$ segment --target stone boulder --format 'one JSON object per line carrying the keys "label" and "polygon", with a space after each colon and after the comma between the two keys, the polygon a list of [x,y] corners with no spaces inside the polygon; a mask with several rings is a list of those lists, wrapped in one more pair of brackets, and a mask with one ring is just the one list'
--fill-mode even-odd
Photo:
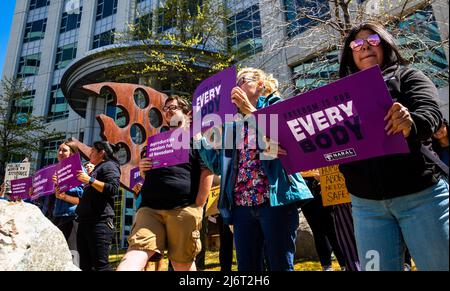
{"label": "stone boulder", "polygon": [[318,260],[318,256],[314,242],[314,238],[311,229],[304,216],[300,211],[299,218],[299,228],[297,229],[296,252],[295,257],[297,258],[313,260]]}
{"label": "stone boulder", "polygon": [[21,271],[71,271],[80,270],[72,263],[72,256],[62,232],[47,219],[37,207],[31,204],[23,202],[11,202],[0,200],[0,271],[10,270]]}

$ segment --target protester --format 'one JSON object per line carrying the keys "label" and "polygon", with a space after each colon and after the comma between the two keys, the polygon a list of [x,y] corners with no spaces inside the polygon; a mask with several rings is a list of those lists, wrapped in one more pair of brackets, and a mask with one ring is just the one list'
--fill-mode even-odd
{"label": "protester", "polygon": [[[79,261],[73,252],[78,252],[76,238],[77,240],[77,234],[78,224],[75,219],[76,215],[76,209],[83,192],[83,187],[81,186],[75,187],[65,192],[61,193],[57,184],[57,177],[53,175],[53,181],[55,184],[55,195],[56,199],[53,211],[53,218],[52,222],[60,229],[63,234],[74,257],[73,258],[75,264],[79,267]],[[58,147],[57,158],[58,162],[78,153],[79,151],[77,145],[70,141],[65,141]]]}
{"label": "protester", "polygon": [[437,103],[437,90],[431,81],[420,71],[406,66],[406,62],[400,54],[393,38],[382,25],[374,22],[366,22],[350,30],[345,40],[340,65],[340,78],[379,64],[394,103],[386,114],[386,135],[402,134],[408,142],[410,153],[385,156],[344,164],[339,167],[345,177],[348,190],[351,194],[356,239],[362,270],[403,270],[404,243],[407,246],[419,270],[449,270],[449,222],[448,217],[449,197],[448,182],[441,178],[435,164],[428,161],[421,151],[422,145],[429,148],[432,135],[438,130],[441,124],[442,116]]}
{"label": "protester", "polygon": [[[136,215],[136,220],[132,228],[131,234],[128,239],[129,245],[128,250],[117,269],[121,271],[130,270],[142,270],[149,259],[153,261],[160,261],[165,249],[168,249],[168,257],[175,271],[196,271],[195,258],[201,249],[200,232],[203,210],[212,185],[213,175],[202,163],[197,151],[191,147],[189,154],[189,162],[164,168],[153,169],[153,161],[149,158],[145,158],[140,161],[140,170],[145,172],[145,181],[141,191],[142,203]],[[174,129],[189,127],[189,108],[186,102],[178,96],[173,96],[166,99],[164,109],[166,122]]]}
{"label": "protester", "polygon": [[[249,124],[247,117],[223,126],[222,145],[232,145],[233,149],[214,149],[208,145],[210,141],[203,137],[200,141],[210,149],[201,148],[200,152],[203,160],[214,173],[221,176],[221,187],[218,205],[219,210],[226,224],[233,224],[237,259],[239,271],[263,271],[263,252],[267,255],[270,271],[293,270],[293,260],[295,252],[295,242],[299,219],[296,202],[306,199],[313,198],[303,179],[299,174],[287,175],[279,159],[265,160],[259,159],[265,154],[260,147],[256,148],[254,139],[256,134]],[[238,74],[237,85],[232,91],[231,99],[242,115],[247,115],[259,109],[281,101],[277,91],[278,83],[276,79],[260,70],[252,68],[244,68]],[[237,137],[239,143],[230,143],[229,139],[233,140],[233,134]],[[286,154],[281,149],[278,154]],[[268,148],[273,153],[274,149]],[[199,136],[195,137],[199,142]]]}
{"label": "protester", "polygon": [[440,159],[448,166],[449,166],[449,138],[448,134],[449,126],[448,120],[444,119],[442,124],[438,131],[433,134],[433,148],[439,156]]}
{"label": "protester", "polygon": [[78,171],[77,176],[78,180],[85,184],[83,195],[79,200],[79,204],[76,210],[79,224],[77,237],[77,241],[80,258],[80,268],[84,271],[111,271],[112,268],[109,263],[109,253],[112,242],[114,231],[114,226],[113,222],[114,214],[114,197],[118,195],[121,175],[119,163],[115,155],[120,147],[106,141],[99,141],[94,143],[90,153],[90,162],[96,166],[89,176],[85,171]]}
{"label": "protester", "polygon": [[332,215],[333,211],[333,207],[323,207],[320,185],[319,181],[314,177],[304,177],[305,181],[314,197],[314,198],[302,205],[301,209],[310,227],[313,234],[315,246],[323,271],[333,271],[332,264],[332,251],[337,259],[341,268],[345,268],[345,259],[337,239]]}

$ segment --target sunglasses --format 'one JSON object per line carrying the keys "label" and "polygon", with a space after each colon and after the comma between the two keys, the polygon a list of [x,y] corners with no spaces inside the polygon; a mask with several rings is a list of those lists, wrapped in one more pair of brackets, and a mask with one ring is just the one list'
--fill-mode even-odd
{"label": "sunglasses", "polygon": [[257,81],[253,78],[244,77],[240,78],[236,84],[239,87],[248,82],[253,81]]}
{"label": "sunglasses", "polygon": [[163,107],[163,111],[166,112],[170,110],[170,111],[174,111],[180,109],[180,107],[175,105],[171,105],[169,106],[165,106]]}
{"label": "sunglasses", "polygon": [[367,42],[370,46],[377,47],[380,45],[381,41],[381,40],[378,34],[371,34],[373,35],[369,35],[366,39],[356,39],[351,42],[350,45],[349,45],[352,50],[357,52],[361,50],[362,46],[364,45],[364,41],[368,41]]}

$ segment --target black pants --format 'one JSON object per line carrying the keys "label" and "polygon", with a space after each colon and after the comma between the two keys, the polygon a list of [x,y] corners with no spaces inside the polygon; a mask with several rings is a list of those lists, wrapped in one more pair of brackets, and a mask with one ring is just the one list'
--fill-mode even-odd
{"label": "black pants", "polygon": [[53,220],[54,225],[58,227],[58,229],[60,229],[64,236],[68,244],[69,250],[77,250],[77,244],[76,240],[77,238],[76,233],[77,235],[78,224],[75,220],[75,216],[64,216],[62,217],[54,217]]}
{"label": "black pants", "polygon": [[77,241],[80,258],[80,268],[84,271],[114,271],[109,263],[109,255],[114,233],[114,228],[112,220],[111,218],[106,221],[91,223],[79,222],[77,237]]}
{"label": "black pants", "polygon": [[217,223],[219,231],[220,239],[219,259],[221,271],[231,272],[233,253],[233,234],[231,231],[229,226],[223,223],[222,215],[217,216]]}
{"label": "black pants", "polygon": [[315,197],[300,207],[312,231],[316,249],[320,262],[322,266],[331,266],[331,254],[333,251],[341,267],[345,267],[345,258],[338,242],[335,230],[332,213],[333,209],[332,207],[323,207],[322,200],[320,193],[320,186],[317,184],[310,178],[305,178],[309,187],[314,196]]}

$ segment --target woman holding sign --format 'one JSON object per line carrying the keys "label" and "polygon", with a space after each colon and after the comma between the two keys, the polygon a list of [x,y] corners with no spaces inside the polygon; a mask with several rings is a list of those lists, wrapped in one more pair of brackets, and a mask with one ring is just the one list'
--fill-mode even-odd
{"label": "woman holding sign", "polygon": [[[83,189],[81,186],[75,187],[63,193],[60,192],[56,182],[57,180],[56,176],[53,176],[53,181],[55,184],[55,197],[57,198],[53,210],[53,217],[52,221],[62,232],[66,240],[71,251],[77,251],[77,245],[76,240],[78,224],[75,220],[75,213],[79,200],[83,193]],[[78,148],[76,144],[70,141],[65,141],[58,147],[57,157],[58,163],[68,157],[78,153]]]}
{"label": "woman holding sign", "polygon": [[[145,180],[141,190],[142,202],[136,214],[135,222],[128,240],[129,244],[128,250],[117,269],[119,271],[143,270],[148,261],[160,261],[167,248],[169,261],[175,271],[196,271],[195,257],[201,252],[200,230],[202,225],[203,209],[210,191],[213,179],[211,171],[203,164],[197,151],[191,147],[188,152],[188,158],[186,162],[163,167],[157,167],[157,159],[146,157],[140,160],[139,166],[140,170],[145,176]],[[174,95],[166,99],[163,110],[165,119],[172,129],[189,128],[189,106],[181,97]],[[149,150],[153,148],[148,144]]]}
{"label": "woman holding sign", "polygon": [[[246,118],[225,125],[223,129],[222,145],[228,144],[227,140],[235,135],[241,138],[239,145],[232,143],[233,149],[209,149],[202,148],[200,151],[202,158],[215,174],[222,175],[221,188],[218,207],[225,223],[234,225],[234,234],[239,271],[263,271],[263,257],[266,256],[271,271],[288,271],[293,270],[296,234],[299,223],[299,217],[297,207],[297,202],[313,197],[301,175],[287,175],[278,158],[263,159],[264,152],[256,147],[255,140],[256,136],[255,129],[250,126]],[[231,99],[242,114],[247,115],[257,110],[283,100],[276,96],[278,83],[273,77],[258,69],[246,68],[238,72],[237,85],[232,91]],[[201,142],[209,148],[207,139],[203,138]]]}
{"label": "woman holding sign", "polygon": [[394,102],[386,114],[386,135],[403,134],[409,145],[410,153],[385,156],[341,165],[340,170],[344,174],[352,202],[357,245],[362,270],[402,270],[404,249],[406,244],[419,270],[449,270],[449,189],[448,182],[441,178],[436,165],[422,154],[421,149],[430,145],[432,134],[440,128],[442,116],[437,103],[438,95],[436,87],[421,71],[405,66],[406,62],[400,54],[392,36],[386,29],[377,23],[367,22],[352,29],[345,38],[340,66],[340,78],[379,64]]}
{"label": "woman holding sign", "polygon": [[79,225],[77,238],[78,248],[80,256],[80,268],[84,271],[113,271],[109,263],[109,253],[112,242],[114,231],[114,226],[113,222],[114,214],[114,197],[118,195],[119,189],[121,172],[119,163],[116,157],[119,147],[106,141],[94,142],[90,155],[90,162],[96,166],[89,176],[85,171],[79,171],[77,175],[78,180],[86,185],[83,195],[80,199],[76,211],[78,218]]}

